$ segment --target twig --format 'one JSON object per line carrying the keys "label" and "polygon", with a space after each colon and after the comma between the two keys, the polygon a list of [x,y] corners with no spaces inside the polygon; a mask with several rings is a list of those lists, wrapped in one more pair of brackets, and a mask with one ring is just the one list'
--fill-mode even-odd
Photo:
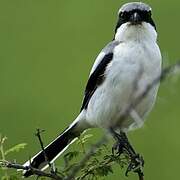
{"label": "twig", "polygon": [[46,130],[43,130],[37,129],[37,131],[35,135],[37,136],[40,143],[41,148],[45,159],[45,163],[46,161],[48,165],[49,165],[51,173],[53,174],[57,174],[58,172],[57,173],[57,168],[56,168],[54,163],[51,164],[45,150],[41,136],[41,133],[45,131]]}
{"label": "twig", "polygon": [[[104,161],[100,162],[100,166],[97,168],[101,168],[102,167],[103,168],[105,166],[109,166],[113,165],[116,161],[116,157],[117,158],[121,157],[119,155],[117,156],[112,155],[110,156],[114,158],[107,159],[109,160],[102,162]],[[82,180],[92,173],[92,168],[88,168],[90,169],[88,170],[87,171],[84,175],[80,177],[80,180]],[[121,158],[120,161],[121,159],[121,163],[125,165],[126,164],[128,164],[124,161],[128,159],[124,158]]]}
{"label": "twig", "polygon": [[30,166],[24,166],[20,164],[16,163],[12,163],[8,161],[7,161],[3,160],[5,161],[0,161],[0,167],[12,168],[15,169],[20,170],[24,170],[28,171],[30,170],[33,174],[34,175],[40,176],[43,177],[47,177],[51,178],[55,180],[62,180],[62,178],[55,174],[51,173],[47,173],[38,169],[34,168]]}
{"label": "twig", "polygon": [[43,130],[37,129],[37,131],[35,135],[37,136],[41,147],[42,151],[44,155],[45,160],[48,164],[51,169],[51,164],[47,156],[43,143],[41,136],[41,133],[45,131]]}
{"label": "twig", "polygon": [[142,171],[140,167],[137,171],[137,172],[139,179],[140,180],[144,180],[144,176],[143,169]]}

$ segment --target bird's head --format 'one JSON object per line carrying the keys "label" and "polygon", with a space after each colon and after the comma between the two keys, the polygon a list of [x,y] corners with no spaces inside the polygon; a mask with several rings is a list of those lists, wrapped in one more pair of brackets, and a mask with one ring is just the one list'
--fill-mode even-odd
{"label": "bird's head", "polygon": [[140,2],[130,2],[132,3],[127,3],[122,6],[119,10],[118,15],[118,21],[115,30],[115,39],[120,40],[122,37],[122,39],[127,38],[136,38],[136,36],[137,34],[139,38],[140,36],[138,35],[147,36],[155,36],[154,38],[156,39],[156,27],[154,22],[152,18],[152,14],[151,7],[148,5],[144,3]]}

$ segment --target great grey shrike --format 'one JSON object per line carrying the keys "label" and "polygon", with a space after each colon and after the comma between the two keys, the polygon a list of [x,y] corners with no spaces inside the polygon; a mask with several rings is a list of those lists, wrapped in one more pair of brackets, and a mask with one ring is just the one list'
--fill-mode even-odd
{"label": "great grey shrike", "polygon": [[[127,140],[126,133],[130,130],[141,127],[146,117],[151,110],[155,102],[158,90],[159,84],[157,84],[150,90],[145,98],[135,107],[131,111],[129,116],[124,120],[122,120],[121,116],[133,99],[133,97],[143,92],[145,87],[161,74],[161,55],[160,50],[157,44],[157,36],[156,27],[151,15],[151,7],[145,3],[137,2],[125,3],[119,10],[118,15],[118,19],[113,40],[105,46],[97,57],[90,73],[85,90],[84,97],[79,115],[77,117],[69,127],[64,130],[55,140],[45,147],[45,152],[49,162],[53,162],[84,130],[91,128],[103,128],[109,131],[118,141],[115,148],[120,150],[126,150],[132,158],[136,154],[131,145],[127,143],[123,144],[124,141],[128,142]],[[41,151],[31,159],[31,166],[43,170],[48,167],[44,153]],[[28,170],[23,172],[25,177],[32,175],[32,171]],[[30,161],[27,161],[23,166],[30,166]]]}

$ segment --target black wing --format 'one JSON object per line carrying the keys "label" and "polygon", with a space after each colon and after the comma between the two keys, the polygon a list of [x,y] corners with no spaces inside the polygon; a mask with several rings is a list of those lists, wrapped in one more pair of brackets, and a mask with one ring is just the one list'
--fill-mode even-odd
{"label": "black wing", "polygon": [[97,88],[97,87],[103,83],[105,77],[104,74],[105,71],[107,66],[111,61],[113,57],[113,53],[111,52],[107,54],[106,54],[101,61],[97,66],[93,73],[90,76],[85,89],[85,93],[81,109],[80,111],[84,110],[82,109],[87,109],[88,104],[93,94]]}

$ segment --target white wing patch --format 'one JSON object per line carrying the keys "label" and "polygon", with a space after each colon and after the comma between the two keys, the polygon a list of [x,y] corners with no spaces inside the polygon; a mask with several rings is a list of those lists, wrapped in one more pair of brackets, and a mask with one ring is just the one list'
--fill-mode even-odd
{"label": "white wing patch", "polygon": [[92,74],[99,64],[103,58],[104,58],[105,54],[104,52],[100,52],[100,53],[97,57],[90,72],[90,75],[89,76]]}

